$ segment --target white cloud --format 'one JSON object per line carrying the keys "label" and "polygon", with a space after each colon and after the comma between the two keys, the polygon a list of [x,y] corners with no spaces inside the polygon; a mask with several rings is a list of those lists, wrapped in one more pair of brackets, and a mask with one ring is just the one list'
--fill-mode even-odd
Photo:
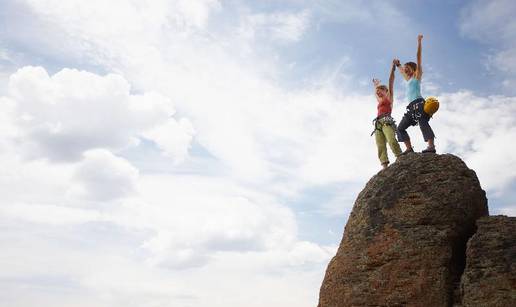
{"label": "white cloud", "polygon": [[516,114],[516,98],[500,96],[480,97],[468,92],[458,92],[456,93],[440,95],[441,107],[431,122],[436,132],[436,142],[441,149],[459,155],[465,160],[469,167],[476,171],[483,187],[489,190],[503,190],[510,182],[516,178],[516,159],[512,153],[512,140],[516,138],[516,120],[513,115]]}
{"label": "white cloud", "polygon": [[[266,59],[255,53],[245,53],[248,43],[238,33],[196,32],[182,32],[181,27],[165,22],[166,18],[160,15],[160,22],[141,17],[135,19],[140,28],[147,30],[144,36],[138,34],[123,39],[87,21],[82,21],[84,13],[67,8],[42,11],[43,16],[48,16],[65,31],[74,32],[77,48],[84,51],[83,46],[91,46],[85,53],[90,55],[95,62],[104,63],[121,73],[139,88],[146,90],[156,90],[170,97],[180,112],[186,115],[195,128],[197,141],[241,179],[256,182],[301,173],[300,184],[304,181],[324,184],[347,179],[357,174],[365,178],[370,175],[374,167],[358,167],[357,161],[365,157],[371,161],[375,159],[363,145],[371,143],[372,139],[365,138],[352,149],[344,143],[358,134],[368,135],[369,126],[368,122],[373,116],[373,107],[366,106],[362,101],[367,100],[374,104],[372,97],[358,97],[348,98],[338,95],[332,84],[308,85],[308,89],[302,92],[289,92],[278,87],[274,80],[274,60]],[[273,37],[297,41],[306,30],[310,16],[309,11],[247,15],[256,27]],[[177,155],[179,161],[185,149],[168,148],[181,140],[168,134],[165,141],[163,133],[152,133],[155,137],[162,140],[162,148]],[[119,13],[112,16],[102,13],[97,17],[99,24],[117,22]],[[98,54],[98,49],[109,49],[112,55]],[[337,149],[327,150],[335,143],[342,144]],[[69,19],[73,19],[75,29],[68,27]],[[329,121],[321,127],[313,126],[324,120]],[[352,119],[348,115],[351,110],[357,113]],[[167,33],[163,33],[163,27],[170,27]],[[244,51],[244,58],[239,57],[239,51]],[[42,6],[35,5],[37,11],[42,10]],[[189,138],[186,134],[180,142]],[[292,164],[287,169],[285,163]],[[124,24],[126,19],[118,22]],[[164,16],[171,12],[163,12]]]}
{"label": "white cloud", "polygon": [[[191,139],[190,132],[185,132],[181,124],[175,124],[175,120],[171,117],[175,112],[170,100],[161,95],[152,92],[141,95],[132,95],[127,81],[119,75],[110,74],[105,76],[99,76],[88,72],[64,69],[50,77],[42,67],[24,67],[10,77],[9,92],[5,106],[14,105],[14,121],[21,131],[17,139],[27,147],[25,152],[29,157],[36,158],[42,157],[58,161],[77,161],[83,152],[89,149],[102,147],[112,150],[119,150],[131,145],[137,144],[138,137],[150,129],[176,129],[168,131],[182,141],[173,145],[167,140],[166,146],[169,153],[172,148],[184,158]],[[161,139],[154,140],[159,144]]]}
{"label": "white cloud", "polygon": [[[322,278],[322,267],[335,250],[297,239],[297,224],[292,211],[280,204],[270,195],[245,187],[229,178],[179,175],[137,175],[136,170],[124,160],[101,148],[85,152],[83,160],[74,163],[56,164],[43,160],[25,161],[3,152],[2,159],[0,221],[11,229],[0,237],[10,247],[0,256],[1,280],[10,280],[1,298],[6,301],[32,306],[45,302],[60,306],[69,305],[88,297],[88,301],[97,306],[138,306],[143,305],[169,306],[171,302],[196,306],[216,306],[241,305],[256,295],[256,287],[261,287],[263,291],[300,291],[304,289],[316,289]],[[297,306],[316,302],[315,293],[305,294],[294,299],[280,296],[251,303],[257,306],[264,302],[272,304],[280,302],[285,306]],[[84,196],[103,202],[103,206],[84,206]],[[83,186],[88,194],[66,193],[70,187]],[[116,189],[134,186],[135,194],[127,195]],[[255,287],[244,287],[242,280],[243,273],[246,278]],[[18,287],[26,287],[25,296],[19,297]],[[244,291],[237,297],[230,296],[236,288]],[[215,281],[224,288],[213,292]],[[264,266],[269,273],[263,272]]]}
{"label": "white cloud", "polygon": [[288,259],[290,265],[301,265],[312,262],[315,263],[323,263],[327,261],[329,257],[334,255],[337,250],[336,246],[334,247],[322,247],[316,244],[307,241],[303,241],[296,244],[292,250],[288,252],[288,257],[285,258]]}
{"label": "white cloud", "polygon": [[69,193],[78,195],[75,197],[82,197],[93,200],[106,201],[129,196],[136,192],[136,182],[140,172],[126,160],[122,158],[114,156],[111,152],[102,149],[88,150],[83,154],[84,158],[78,166],[73,177],[77,183]]}
{"label": "white cloud", "polygon": [[16,137],[20,133],[19,129],[15,123],[14,119],[15,109],[15,102],[5,97],[0,97],[0,106],[2,110],[0,113],[0,132],[3,137],[0,141],[0,150],[4,149],[4,148],[9,146],[7,139]]}
{"label": "white cloud", "polygon": [[[22,302],[15,289],[22,286],[28,289],[22,299],[27,307],[43,302],[55,302],[56,306],[65,306],[88,296],[95,305],[125,306],[185,304],[189,306],[259,306],[264,303],[275,304],[279,302],[284,306],[297,306],[316,303],[315,290],[322,279],[322,267],[335,251],[335,247],[324,247],[297,239],[295,220],[290,210],[274,202],[269,196],[244,188],[227,180],[185,176],[145,176],[138,178],[139,196],[115,202],[113,207],[100,210],[40,204],[17,204],[0,206],[0,220],[6,225],[13,225],[8,233],[2,233],[0,240],[10,245],[0,258],[1,279],[11,281],[5,287],[13,290],[3,293],[4,301]],[[247,304],[248,300],[258,295],[257,288],[275,295]],[[283,291],[300,291],[305,294],[296,298],[278,295]],[[229,295],[236,290],[240,291],[238,296]],[[311,288],[314,292],[301,291]]]}
{"label": "white cloud", "polygon": [[171,120],[161,126],[155,127],[144,133],[143,135],[148,138],[155,141],[162,150],[165,155],[173,158],[176,164],[177,163],[183,162],[188,155],[188,150],[192,141],[195,131],[189,119],[183,118],[178,121]]}
{"label": "white cloud", "polygon": [[[164,306],[189,306],[194,307],[217,306],[312,306],[316,304],[317,297],[305,289],[318,289],[322,280],[321,268],[301,270],[287,269],[281,265],[267,266],[268,272],[264,272],[264,264],[268,255],[232,253],[220,255],[212,266],[181,271],[169,271],[143,265],[137,255],[124,244],[124,240],[111,242],[111,248],[104,248],[107,242],[101,236],[95,241],[97,249],[93,249],[90,244],[72,245],[71,238],[78,240],[83,233],[70,231],[67,235],[51,229],[46,229],[47,236],[37,233],[12,243],[9,249],[0,256],[3,266],[0,275],[5,290],[0,295],[2,301],[25,306],[40,306],[42,302],[50,303],[54,306]],[[28,235],[28,233],[14,233],[10,235]],[[284,293],[298,293],[295,295],[284,295]],[[51,257],[42,257],[42,255],[54,255]],[[0,237],[7,238],[4,232]],[[99,244],[103,248],[99,252]],[[115,250],[113,246],[120,248]]]}
{"label": "white cloud", "polygon": [[267,196],[242,187],[222,178],[215,179],[191,176],[144,176],[140,183],[140,200],[126,203],[129,215],[124,217],[124,212],[121,212],[121,223],[155,230],[156,236],[147,241],[144,246],[153,252],[156,256],[152,263],[172,263],[177,259],[181,263],[190,256],[209,255],[215,251],[237,251],[277,249],[290,246],[296,241],[297,229],[294,217],[290,210],[278,204]]}

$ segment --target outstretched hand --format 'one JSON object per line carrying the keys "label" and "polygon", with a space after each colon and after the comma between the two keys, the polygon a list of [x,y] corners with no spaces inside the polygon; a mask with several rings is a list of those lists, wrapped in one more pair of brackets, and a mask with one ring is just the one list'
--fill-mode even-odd
{"label": "outstretched hand", "polygon": [[372,81],[375,87],[379,86],[380,84],[380,80],[375,78],[373,78]]}
{"label": "outstretched hand", "polygon": [[423,35],[421,34],[418,35],[418,39],[419,43],[423,38]]}
{"label": "outstretched hand", "polygon": [[396,66],[400,66],[400,62],[399,59],[395,58],[394,60],[393,58],[393,65]]}

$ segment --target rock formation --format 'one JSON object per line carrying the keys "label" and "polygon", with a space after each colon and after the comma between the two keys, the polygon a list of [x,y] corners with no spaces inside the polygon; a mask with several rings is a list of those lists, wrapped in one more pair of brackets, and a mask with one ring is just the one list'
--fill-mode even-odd
{"label": "rock formation", "polygon": [[[481,220],[479,226],[480,230],[471,241],[466,256],[466,244],[476,231],[476,220],[488,215],[487,200],[474,171],[469,169],[462,160],[453,155],[419,154],[410,154],[399,158],[397,162],[373,177],[358,196],[344,231],[344,235],[336,255],[329,263],[323,283],[320,290],[319,307],[368,306],[446,306],[461,305],[463,301],[468,306],[499,306],[478,304],[489,300],[476,292],[486,287],[477,277],[484,276],[503,285],[493,290],[514,295],[514,227],[499,239],[488,231],[499,221]],[[512,245],[512,251],[494,252],[490,255],[483,249],[491,247],[481,242],[493,237],[492,247],[506,244]],[[494,278],[484,266],[493,263],[493,272],[507,275]],[[486,258],[503,256],[505,260],[489,260]],[[461,287],[461,278],[467,265],[467,271]],[[485,253],[486,259],[478,255]]]}
{"label": "rock formation", "polygon": [[461,281],[462,299],[463,306],[473,307],[474,306],[495,306],[499,307],[512,306],[516,306],[516,218],[503,216],[492,216],[481,218],[477,223],[478,229],[474,236],[467,242],[466,261],[466,267]]}

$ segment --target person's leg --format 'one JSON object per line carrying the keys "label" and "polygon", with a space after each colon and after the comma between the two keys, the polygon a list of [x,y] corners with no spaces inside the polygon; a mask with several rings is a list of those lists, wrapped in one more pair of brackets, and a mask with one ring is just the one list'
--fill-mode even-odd
{"label": "person's leg", "polygon": [[395,131],[393,126],[391,125],[383,125],[382,130],[388,143],[391,150],[397,158],[402,152],[398,142],[397,141],[395,137]]}
{"label": "person's leg", "polygon": [[375,129],[375,139],[377,147],[378,155],[378,157],[381,163],[384,168],[389,164],[389,162],[387,154],[386,139],[382,131],[377,129],[376,131]]}
{"label": "person's leg", "polygon": [[409,113],[405,113],[397,128],[397,134],[399,143],[400,142],[404,142],[406,149],[402,154],[405,154],[413,151],[409,136],[406,130],[408,127],[412,125],[412,120]]}
{"label": "person's leg", "polygon": [[423,151],[426,152],[435,152],[435,148],[434,141],[435,136],[433,131],[429,124],[429,119],[430,119],[428,115],[424,114],[419,120],[419,124],[424,140],[428,143],[428,147]]}

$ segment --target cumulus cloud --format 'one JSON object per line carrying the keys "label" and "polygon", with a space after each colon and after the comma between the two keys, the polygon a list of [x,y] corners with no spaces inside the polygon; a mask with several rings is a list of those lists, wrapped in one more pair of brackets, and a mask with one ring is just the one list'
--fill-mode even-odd
{"label": "cumulus cloud", "polygon": [[266,197],[222,178],[214,181],[207,178],[192,176],[144,176],[140,182],[140,195],[138,200],[128,201],[125,205],[127,210],[120,213],[118,222],[128,226],[152,229],[156,234],[142,245],[154,254],[149,262],[175,268],[202,265],[217,251],[232,251],[269,250],[292,245],[296,241],[297,229],[293,213],[287,208]]}
{"label": "cumulus cloud", "polygon": [[[47,158],[54,161],[77,161],[84,151],[95,148],[105,148],[116,151],[137,143],[140,136],[152,129],[161,129],[161,134],[157,133],[147,135],[152,139],[155,135],[158,145],[163,139],[167,153],[179,153],[181,160],[185,157],[191,138],[191,125],[178,123],[171,117],[175,112],[170,99],[153,92],[149,92],[142,95],[134,95],[130,93],[130,85],[123,77],[113,74],[102,76],[87,72],[70,69],[64,69],[50,77],[43,67],[23,67],[10,77],[8,97],[4,98],[6,109],[9,105],[14,105],[14,121],[22,133],[17,140],[26,146],[25,153],[32,158]],[[167,131],[179,141],[171,142],[169,138],[162,136]]]}
{"label": "cumulus cloud", "polygon": [[153,128],[145,132],[143,135],[148,138],[155,141],[159,147],[163,150],[164,155],[169,156],[174,159],[176,164],[185,160],[188,155],[188,150],[195,134],[195,131],[191,122],[185,118],[181,118],[179,121],[171,120],[164,124]]}
{"label": "cumulus cloud", "polygon": [[[141,84],[147,85],[154,76],[160,75],[158,88],[166,89],[166,94],[176,100],[189,119],[158,124],[149,128],[149,122],[155,123],[160,120],[153,120],[153,107],[146,108],[145,97],[133,97],[120,76],[110,75],[105,77],[87,75],[102,85],[102,79],[113,79],[111,89],[101,93],[120,93],[125,100],[140,101],[136,107],[125,110],[123,99],[116,107],[121,110],[120,120],[108,127],[100,128],[91,134],[96,137],[100,131],[119,130],[121,135],[112,142],[97,141],[74,150],[68,160],[77,161],[86,150],[85,161],[79,162],[74,178],[90,195],[105,200],[113,200],[125,193],[108,194],[101,183],[107,181],[106,188],[121,177],[111,178],[113,172],[121,171],[126,175],[135,174],[131,167],[104,151],[90,151],[95,148],[104,148],[115,151],[130,143],[132,138],[140,132],[144,137],[152,139],[165,153],[183,157],[194,132],[199,131],[200,143],[233,170],[254,182],[256,174],[270,174],[268,155],[285,161],[290,158],[281,151],[275,151],[270,145],[279,144],[291,136],[292,129],[281,119],[289,110],[285,107],[276,108],[280,112],[270,121],[263,121],[271,115],[252,105],[261,100],[272,106],[270,99],[264,100],[262,94],[248,102],[249,95],[266,88],[264,95],[274,95],[278,99],[287,98],[291,107],[297,98],[277,92],[271,85],[245,71],[226,54],[221,54],[217,46],[208,49],[214,53],[199,54],[194,45],[180,51],[164,48],[163,52],[172,51],[171,56],[165,56],[149,45],[162,34],[161,27],[173,25],[158,16],[170,16],[170,11],[163,12],[154,5],[145,6],[140,10],[122,5],[117,13],[113,10],[98,11],[103,5],[79,5],[51,3],[49,11],[43,3],[29,2],[33,10],[45,18],[52,17],[52,23],[57,24],[66,32],[72,33],[78,50],[83,52],[85,47],[97,63],[105,63],[116,56],[116,61],[109,63]],[[152,195],[138,196],[140,206],[131,207],[139,213],[132,215],[121,212],[119,217],[131,221],[130,225],[142,225],[141,217],[147,217],[151,222],[143,224],[156,232],[156,237],[147,241],[144,246],[156,255],[156,263],[167,263],[173,267],[176,257],[179,264],[186,263],[196,256],[189,251],[194,250],[198,256],[208,251],[247,250],[262,250],[295,243],[295,220],[290,211],[269,201],[257,201],[246,197],[216,193],[212,195],[206,191],[210,187],[202,186],[188,194],[172,187],[163,187],[155,195],[161,195],[159,200],[152,201]],[[49,151],[43,155],[67,153],[56,146],[46,146],[46,140],[64,131],[76,121],[64,122],[50,121],[38,114],[24,114],[22,110],[33,111],[35,106],[23,107],[28,98],[13,93],[9,99],[17,102],[19,117],[25,118],[28,123],[20,124],[24,131],[44,130],[32,140]],[[51,95],[43,95],[46,106],[54,107],[64,104],[57,98],[78,92],[88,96],[87,88],[76,86],[70,92],[60,93],[61,88],[54,84],[63,71],[51,77],[40,71],[35,83],[42,83],[40,91]],[[287,19],[278,33],[287,39],[295,39],[303,26],[294,19]],[[278,128],[288,128],[290,133],[278,129],[280,137],[274,134],[270,144],[261,147],[255,138],[268,139],[268,134]],[[157,14],[151,23],[139,14],[151,8]],[[140,71],[144,66],[154,70],[152,74],[139,73],[140,78],[132,74],[133,67]],[[202,222],[201,230],[187,226],[190,221]],[[124,33],[131,33],[126,37],[118,38],[122,25],[128,26]],[[97,15],[100,22],[93,24],[85,17]],[[249,123],[263,127],[263,131],[244,127]],[[293,116],[296,126],[303,125],[305,119]],[[87,133],[78,129],[69,134],[78,137]],[[21,72],[20,82],[13,83],[14,88],[26,83]],[[86,73],[66,70],[67,75],[81,75]],[[201,27],[206,21],[205,16],[194,23]],[[205,77],[197,78],[200,66],[206,73]],[[124,187],[131,187],[133,180],[120,183]],[[242,81],[243,87],[235,91],[234,85]],[[219,57],[221,62],[211,60],[205,56]],[[109,50],[111,53],[99,53],[91,50]],[[117,99],[105,99],[106,105]],[[106,167],[107,173],[95,171]],[[157,57],[149,57],[144,49]],[[157,63],[166,63],[160,70]],[[32,125],[35,120],[45,124]],[[302,13],[298,18],[306,18],[306,13]],[[176,193],[163,195],[168,190]],[[175,207],[168,208],[169,200]],[[279,22],[277,17],[268,21]],[[132,123],[133,117],[141,120]],[[166,133],[168,128],[177,130]],[[83,120],[82,124],[89,125],[88,121]],[[162,210],[169,210],[169,214],[164,214]],[[186,95],[196,91],[197,95]],[[145,180],[140,178],[138,186]],[[195,128],[189,121],[190,115]],[[201,190],[205,196],[198,195]],[[193,240],[196,235],[201,239]],[[225,78],[220,78],[221,71]],[[84,84],[83,80],[75,83]]]}
{"label": "cumulus cloud", "polygon": [[[369,97],[346,97],[339,95],[334,84],[328,83],[307,86],[307,90],[292,92],[279,88],[274,79],[274,61],[271,62],[252,52],[243,59],[238,57],[239,51],[245,51],[246,42],[239,34],[192,32],[184,33],[179,25],[165,21],[172,11],[166,9],[156,10],[157,20],[135,16],[140,29],[133,25],[126,32],[137,31],[124,39],[84,19],[86,12],[98,10],[97,6],[75,12],[70,4],[46,10],[39,4],[33,4],[32,8],[43,16],[51,16],[53,23],[59,25],[63,32],[74,32],[77,47],[98,63],[105,63],[144,90],[157,91],[171,98],[181,113],[185,115],[195,128],[196,141],[241,179],[256,182],[301,173],[300,182],[317,183],[323,184],[348,179],[355,173],[366,178],[374,170],[374,166],[358,168],[356,162],[364,157],[373,161],[375,156],[361,146],[351,149],[343,143],[357,133],[367,134],[372,113],[364,101],[375,102]],[[296,12],[274,12],[266,14],[247,14],[247,21],[253,31],[258,31],[266,37],[289,41],[299,40],[309,25],[310,12],[305,10]],[[185,133],[180,136],[160,133],[158,128],[146,131],[146,135],[161,140],[161,148],[168,153],[175,153],[179,162],[185,150],[184,144],[193,134],[187,121],[167,124],[184,129]],[[100,24],[115,22],[118,26],[125,23],[126,19],[118,20],[120,13],[112,11],[97,16]],[[111,55],[97,53],[99,49],[110,49]],[[132,8],[122,10],[139,15],[139,11]],[[141,11],[152,8],[155,4],[147,4]],[[352,110],[357,113],[352,119],[347,116]],[[335,143],[342,144],[338,148],[328,149]],[[361,145],[369,144],[371,140],[366,138]],[[171,27],[168,33],[163,33],[164,27]],[[140,34],[141,29],[145,29],[145,35]],[[150,53],[137,51],[147,49]],[[85,52],[83,46],[90,46]],[[340,159],[345,155],[351,158]],[[215,6],[207,5],[213,10]],[[287,169],[285,163],[291,164]]]}
{"label": "cumulus cloud", "polygon": [[126,160],[122,158],[114,156],[111,152],[101,149],[87,151],[83,154],[84,158],[78,166],[73,177],[77,183],[76,190],[70,193],[78,193],[80,197],[85,197],[92,200],[107,201],[122,197],[126,197],[136,192],[136,182],[140,172]]}
{"label": "cumulus cloud", "polygon": [[[269,196],[219,178],[215,180],[201,176],[167,175],[144,175],[137,178],[139,195],[123,200],[118,200],[116,205],[107,210],[95,208],[75,208],[42,204],[14,204],[0,207],[0,220],[7,225],[18,225],[0,236],[3,241],[10,242],[8,250],[0,260],[2,271],[0,278],[11,280],[8,285],[13,291],[3,295],[4,299],[20,301],[14,294],[17,286],[33,285],[42,292],[30,290],[25,296],[27,307],[40,302],[55,302],[57,306],[76,301],[92,293],[96,294],[92,300],[96,305],[125,306],[129,299],[134,304],[152,304],[167,306],[171,302],[197,306],[213,306],[212,300],[217,300],[221,305],[246,304],[249,298],[257,294],[256,287],[262,287],[264,291],[291,290],[316,287],[322,277],[322,266],[335,251],[335,247],[325,247],[297,239],[295,218],[291,210],[279,204]],[[279,296],[270,302],[284,302],[284,306],[298,306],[307,302],[315,303],[315,296],[306,292],[302,298],[289,299]],[[114,159],[110,154],[98,151],[88,152],[88,160]],[[246,292],[235,298],[230,298],[236,288]],[[242,285],[242,275],[247,276],[245,280],[255,286]],[[62,290],[73,288],[64,299]],[[212,293],[215,284],[223,288]],[[32,254],[23,252],[30,248]],[[58,294],[51,289],[60,289]]]}
{"label": "cumulus cloud", "polygon": [[466,91],[460,92],[440,95],[441,108],[435,116],[435,124],[432,124],[436,131],[436,143],[446,151],[457,154],[465,159],[469,167],[476,170],[483,187],[492,190],[502,191],[512,180],[516,179],[516,161],[509,146],[516,137],[516,120],[513,115],[516,114],[516,97],[495,96],[482,97]]}
{"label": "cumulus cloud", "polygon": [[[244,306],[257,307],[266,305],[297,306],[312,305],[316,304],[316,297],[310,293],[301,289],[317,289],[322,279],[320,270],[294,270],[276,265],[276,271],[264,272],[265,255],[239,253],[219,255],[211,266],[179,271],[169,271],[148,266],[142,263],[137,254],[132,251],[123,236],[116,241],[105,240],[111,235],[105,231],[93,243],[86,240],[83,244],[76,244],[85,232],[71,232],[64,234],[60,230],[49,228],[45,232],[31,233],[12,232],[10,236],[26,237],[15,242],[2,255],[2,271],[0,275],[5,282],[5,289],[0,296],[4,302],[21,302],[25,306],[39,306],[41,302],[50,303],[54,306],[135,306],[150,305],[163,307],[173,305],[197,307],[218,306]],[[2,233],[0,237],[4,240],[8,234]],[[295,296],[282,294],[298,292]],[[42,257],[42,255],[52,255],[52,257]],[[238,295],[234,294],[238,288]]]}

